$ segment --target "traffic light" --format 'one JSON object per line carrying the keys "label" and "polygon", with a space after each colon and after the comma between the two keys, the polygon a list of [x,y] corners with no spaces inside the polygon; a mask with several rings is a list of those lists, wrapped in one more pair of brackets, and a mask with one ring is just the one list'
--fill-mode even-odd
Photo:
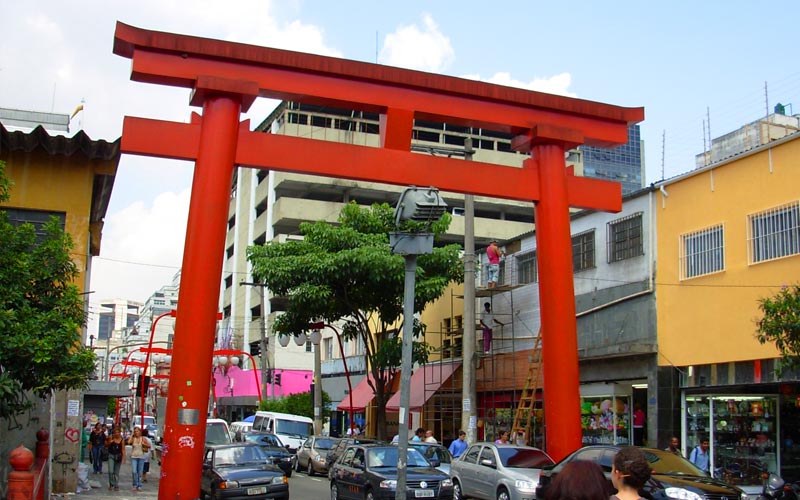
{"label": "traffic light", "polygon": [[256,341],[254,342],[250,342],[249,345],[250,351],[249,351],[252,356],[256,356],[260,355],[261,351],[261,348],[260,341]]}
{"label": "traffic light", "polygon": [[276,373],[274,377],[275,379],[275,384],[279,386],[281,385],[281,381],[282,375],[281,373]]}

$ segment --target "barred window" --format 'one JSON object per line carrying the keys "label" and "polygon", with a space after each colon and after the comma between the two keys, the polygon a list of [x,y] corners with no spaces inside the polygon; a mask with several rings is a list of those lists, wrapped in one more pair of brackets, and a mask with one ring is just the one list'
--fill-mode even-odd
{"label": "barred window", "polygon": [[643,255],[643,247],[642,228],[643,212],[638,213],[612,221],[607,224],[608,263],[616,262]]}
{"label": "barred window", "polygon": [[573,268],[573,272],[578,272],[595,267],[595,231],[592,229],[576,235],[572,237]]}
{"label": "barred window", "polygon": [[704,275],[724,270],[724,229],[722,224],[699,231],[685,234],[680,236],[680,273],[681,279],[686,279]]}
{"label": "barred window", "polygon": [[9,208],[3,207],[2,210],[6,212],[9,221],[13,226],[17,227],[23,224],[31,224],[34,228],[37,244],[41,244],[47,236],[44,226],[52,217],[56,217],[63,232],[65,228],[66,213],[50,211],[25,209],[21,208]]}
{"label": "barred window", "polygon": [[800,202],[796,201],[791,203],[754,214],[748,215],[748,243],[749,263],[755,263],[775,259],[800,253]]}
{"label": "barred window", "polygon": [[517,255],[516,258],[518,284],[523,284],[532,283],[538,281],[537,264],[537,255],[535,251]]}

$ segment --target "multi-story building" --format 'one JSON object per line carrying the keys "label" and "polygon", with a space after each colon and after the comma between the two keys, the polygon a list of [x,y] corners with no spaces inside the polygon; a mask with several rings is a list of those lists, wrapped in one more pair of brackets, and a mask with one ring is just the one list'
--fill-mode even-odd
{"label": "multi-story building", "polygon": [[634,192],[644,187],[645,178],[644,159],[644,149],[643,142],[640,137],[640,126],[635,124],[628,127],[628,143],[612,149],[583,145],[577,149],[582,153],[583,176],[613,181],[621,183],[623,195]]}
{"label": "multi-story building", "polygon": [[659,184],[655,208],[657,223],[657,320],[660,375],[671,374],[671,385],[674,410],[663,413],[664,425],[669,418],[675,433],[681,435],[686,454],[702,439],[709,439],[712,471],[727,480],[759,491],[763,471],[775,472],[796,481],[800,467],[800,448],[796,443],[800,422],[800,373],[777,373],[780,358],[774,344],[760,344],[756,338],[757,320],[763,316],[758,301],[775,295],[784,285],[796,284],[800,278],[800,134],[794,133]]}
{"label": "multi-story building", "polygon": [[[52,216],[59,218],[63,228],[72,238],[74,245],[72,253],[78,272],[75,284],[83,294],[89,287],[92,257],[99,255],[103,223],[110,197],[120,156],[119,141],[112,143],[90,139],[85,133],[79,132],[72,137],[52,136],[42,127],[27,131],[10,132],[0,123],[0,161],[7,163],[6,172],[13,185],[10,199],[2,205],[12,220],[40,225]],[[52,456],[76,457],[80,455],[80,439],[72,439],[72,434],[63,430],[80,429],[85,410],[91,409],[108,395],[124,395],[128,391],[106,386],[93,380],[88,391],[71,390],[57,392],[50,401],[32,398],[33,407],[25,419],[20,419],[12,425],[0,424],[0,443],[26,443],[30,447],[35,441],[35,433],[41,428],[62,429],[50,437]],[[77,487],[76,474],[65,474],[52,477],[52,491],[56,493],[74,492]],[[0,445],[0,477],[7,477],[10,447]],[[83,337],[85,344],[89,344],[88,332],[84,328]],[[88,315],[88,294],[86,294],[86,307]],[[29,119],[36,114],[26,114]],[[76,408],[74,402],[81,402]]]}
{"label": "multi-story building", "polygon": [[[136,323],[136,328],[128,331],[127,342],[148,342],[154,320],[164,314],[177,309],[180,285],[181,271],[179,270],[173,276],[171,283],[163,286],[152,294],[145,302],[141,310],[140,318]],[[154,342],[162,343],[161,348],[171,344],[175,318],[166,315],[157,323],[153,338]]]}
{"label": "multi-story building", "polygon": [[129,333],[135,331],[135,327],[141,316],[142,303],[125,299],[109,299],[102,301],[98,313],[98,337],[95,341],[95,347],[98,357],[98,374],[100,379],[107,380],[109,371],[113,365],[119,362],[126,357],[122,347],[129,342]]}

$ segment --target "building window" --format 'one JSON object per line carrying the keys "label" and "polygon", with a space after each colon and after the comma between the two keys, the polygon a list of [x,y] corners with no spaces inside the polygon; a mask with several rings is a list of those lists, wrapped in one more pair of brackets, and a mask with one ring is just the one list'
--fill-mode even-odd
{"label": "building window", "polygon": [[608,263],[616,262],[643,255],[642,221],[643,217],[642,211],[641,212],[625,217],[608,223],[607,227],[608,245]]}
{"label": "building window", "polygon": [[9,208],[2,208],[6,213],[10,223],[14,226],[17,227],[27,223],[33,225],[36,238],[37,244],[41,243],[47,235],[44,227],[51,217],[57,218],[62,232],[65,228],[66,214],[63,212],[53,212],[49,211]]}
{"label": "building window", "polygon": [[334,356],[333,355],[333,338],[330,337],[322,339],[325,355],[325,360],[332,360]]}
{"label": "building window", "polygon": [[518,284],[524,284],[536,282],[538,280],[537,271],[537,256],[535,251],[514,256],[516,259]]}
{"label": "building window", "polygon": [[756,263],[788,256],[800,253],[800,202],[796,201],[785,205],[773,208],[754,214],[748,215],[748,239],[749,263]]}
{"label": "building window", "polygon": [[233,256],[234,252],[234,246],[232,245],[226,249],[226,256],[227,258],[231,258]]}
{"label": "building window", "polygon": [[313,350],[313,345],[311,341],[309,340],[307,340],[305,346],[305,351],[308,352],[312,352]]}
{"label": "building window", "polygon": [[225,278],[225,289],[228,289],[232,287],[233,281],[233,275],[230,275]]}
{"label": "building window", "polygon": [[686,279],[718,272],[724,270],[724,229],[722,224],[698,231],[680,236],[680,279]]}
{"label": "building window", "polygon": [[572,237],[573,268],[573,272],[578,272],[595,267],[595,231],[593,229],[576,235]]}

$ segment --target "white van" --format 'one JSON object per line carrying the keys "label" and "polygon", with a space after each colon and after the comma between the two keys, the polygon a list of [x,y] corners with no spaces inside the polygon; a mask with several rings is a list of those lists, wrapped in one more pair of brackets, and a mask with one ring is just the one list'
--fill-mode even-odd
{"label": "white van", "polygon": [[309,436],[313,435],[313,421],[310,417],[267,411],[257,411],[253,422],[252,431],[255,432],[272,433],[277,435],[283,443],[285,443],[291,453],[295,453],[302,445]]}
{"label": "white van", "polygon": [[134,415],[132,419],[129,423],[131,431],[136,427],[145,428],[150,428],[147,426],[156,425],[155,417],[151,415],[144,415],[144,427],[142,427],[142,415]]}
{"label": "white van", "polygon": [[234,441],[243,441],[243,435],[252,431],[252,422],[237,421],[230,424],[230,429],[231,435]]}
{"label": "white van", "polygon": [[231,435],[228,424],[225,420],[216,418],[208,418],[206,426],[205,444],[228,444],[232,443]]}

